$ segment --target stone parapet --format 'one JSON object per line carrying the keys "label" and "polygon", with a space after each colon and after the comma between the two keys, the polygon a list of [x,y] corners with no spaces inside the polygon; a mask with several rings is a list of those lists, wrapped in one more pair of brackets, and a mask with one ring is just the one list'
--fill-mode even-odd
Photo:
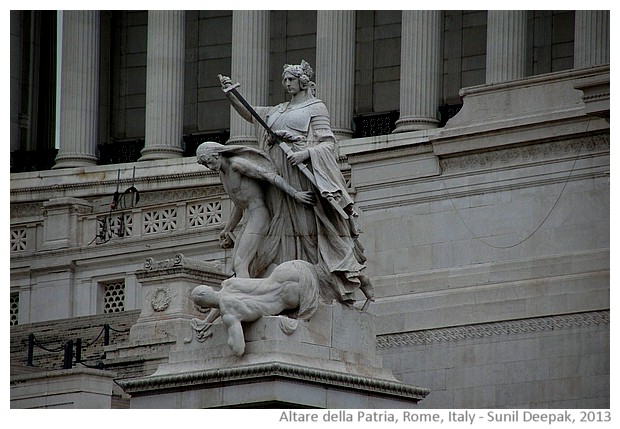
{"label": "stone parapet", "polygon": [[450,119],[439,135],[432,141],[434,153],[440,157],[454,156],[483,151],[489,151],[521,145],[531,145],[572,138],[577,135],[604,133],[609,132],[609,123],[602,119],[587,116],[581,92],[574,87],[585,78],[593,78],[604,71],[589,69],[580,71],[560,72],[505,83],[467,88],[460,91],[464,104],[458,114]]}
{"label": "stone parapet", "polygon": [[576,81],[575,89],[582,91],[585,108],[585,112],[589,115],[599,116],[604,118],[609,122],[610,114],[610,77],[609,66],[603,66],[598,68],[601,72],[594,75],[590,75]]}

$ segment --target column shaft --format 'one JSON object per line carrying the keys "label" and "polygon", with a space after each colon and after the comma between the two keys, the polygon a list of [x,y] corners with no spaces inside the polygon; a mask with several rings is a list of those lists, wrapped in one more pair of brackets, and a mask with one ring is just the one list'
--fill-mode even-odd
{"label": "column shaft", "polygon": [[[270,36],[269,25],[269,11],[255,10],[234,10],[233,15],[231,80],[242,83],[239,91],[251,105],[264,106],[268,104],[269,86],[269,40]],[[255,128],[231,108],[230,131],[230,142],[237,144],[246,144],[256,146],[257,142]]]}
{"label": "column shaft", "polygon": [[437,118],[440,95],[441,69],[441,51],[442,11],[420,11],[404,10],[402,14],[400,91],[400,118],[397,122],[395,132],[403,132],[433,128],[440,122]]}
{"label": "column shaft", "polygon": [[582,68],[595,66],[610,63],[610,15],[609,10],[576,10],[575,15],[574,59],[574,68]]}
{"label": "column shaft", "polygon": [[86,166],[96,164],[97,160],[96,153],[98,129],[100,22],[99,11],[63,11],[62,26],[62,54],[60,84],[59,140],[59,151],[54,168],[62,168]]}
{"label": "column shaft", "polygon": [[353,133],[352,128],[354,103],[355,51],[355,11],[329,10],[318,10],[317,15],[317,46],[316,51],[317,63],[315,68],[317,88],[317,97],[324,101],[330,114],[331,126],[337,140],[351,138]]}
{"label": "column shaft", "polygon": [[182,156],[183,152],[182,146],[183,126],[184,92],[185,34],[185,11],[148,11],[147,53],[146,104],[145,131],[145,145],[140,160],[162,159]]}
{"label": "column shaft", "polygon": [[488,11],[487,26],[486,78],[486,84],[503,82],[525,77],[527,61],[526,51],[527,47],[527,11],[494,10]]}

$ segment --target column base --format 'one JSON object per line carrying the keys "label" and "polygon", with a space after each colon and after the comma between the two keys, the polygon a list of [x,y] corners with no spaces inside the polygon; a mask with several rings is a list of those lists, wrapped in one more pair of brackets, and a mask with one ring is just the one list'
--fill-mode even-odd
{"label": "column base", "polygon": [[142,149],[141,154],[142,155],[137,161],[144,161],[165,159],[178,158],[183,156],[183,151],[181,148],[168,146],[149,146]]}
{"label": "column base", "polygon": [[52,169],[68,168],[81,167],[85,167],[95,165],[98,163],[98,159],[95,155],[75,154],[59,154],[55,160],[55,164]]}
{"label": "column base", "polygon": [[393,133],[397,133],[414,131],[430,129],[437,128],[440,121],[434,118],[416,117],[410,117],[408,118],[403,118],[396,121],[396,127]]}
{"label": "column base", "polygon": [[236,136],[234,137],[230,137],[228,141],[225,143],[228,145],[232,144],[237,145],[241,145],[251,147],[258,148],[259,144],[256,138],[252,136]]}

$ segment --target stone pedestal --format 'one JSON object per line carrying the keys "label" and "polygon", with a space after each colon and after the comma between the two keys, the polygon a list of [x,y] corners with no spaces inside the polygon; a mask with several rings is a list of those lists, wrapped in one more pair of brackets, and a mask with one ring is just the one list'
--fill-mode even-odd
{"label": "stone pedestal", "polygon": [[142,364],[142,375],[152,373],[159,364],[167,361],[170,347],[184,338],[185,329],[189,328],[192,318],[205,316],[196,310],[189,296],[192,289],[202,283],[219,289],[222,281],[230,276],[222,273],[217,265],[187,258],[178,253],[174,258],[157,261],[152,258],[147,259],[143,269],[135,274],[141,285],[141,313],[137,321],[131,328],[128,342],[106,347],[106,367],[113,367],[138,361]]}
{"label": "stone pedestal", "polygon": [[243,324],[246,347],[242,357],[234,356],[228,344],[228,332],[220,321],[213,325],[212,335],[203,342],[197,340],[191,327],[191,319],[206,317],[195,309],[189,295],[195,286],[203,284],[218,288],[226,276],[215,265],[186,258],[180,254],[171,259],[159,261],[149,258],[136,276],[142,287],[142,312],[130,331],[128,343],[106,347],[106,367],[112,368],[117,365],[140,366],[140,371],[117,379],[116,383],[130,396],[130,408],[161,408],[272,407],[291,408],[304,407],[327,408],[402,408],[411,407],[430,392],[426,389],[404,384],[395,379],[390,370],[383,369],[381,358],[377,353],[374,315],[336,304],[329,305],[321,304],[310,320],[300,320],[296,329],[288,335],[280,328],[282,316],[263,317],[252,323]]}
{"label": "stone pedestal", "polygon": [[202,342],[193,339],[189,323],[178,332],[176,345],[170,351],[168,362],[160,365],[156,372],[149,376],[120,380],[116,381],[131,397],[130,408],[160,408],[165,403],[167,408],[268,407],[291,408],[304,407],[327,408],[409,408],[430,393],[427,389],[404,384],[395,379],[390,370],[384,369],[376,349],[374,318],[371,314],[337,304],[329,305],[322,304],[310,320],[300,321],[296,330],[288,336],[280,328],[280,316],[264,317],[255,322],[243,325],[247,351],[240,357],[234,356],[227,344],[228,335],[223,324],[214,324],[213,335]]}

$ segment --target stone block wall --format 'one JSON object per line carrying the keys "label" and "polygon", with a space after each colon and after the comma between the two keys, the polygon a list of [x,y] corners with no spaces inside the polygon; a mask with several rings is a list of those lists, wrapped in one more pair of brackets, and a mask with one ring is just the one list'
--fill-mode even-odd
{"label": "stone block wall", "polygon": [[422,408],[609,408],[610,370],[610,350],[609,311],[603,311],[509,321],[381,336],[378,343],[385,365],[392,368],[396,377],[405,382],[422,384],[431,390],[429,396],[417,405]]}
{"label": "stone block wall", "polygon": [[11,378],[11,398],[10,405],[12,409],[109,409],[119,404],[118,400],[113,399],[114,373],[96,369],[81,368],[63,370],[35,372],[28,374],[17,375]]}
{"label": "stone block wall", "polygon": [[464,94],[464,107],[443,129],[402,136],[384,136],[345,142],[340,151],[348,155],[364,243],[377,298],[369,310],[377,316],[378,344],[386,365],[403,381],[428,386],[432,393],[419,405],[426,408],[566,408],[609,407],[610,211],[610,151],[609,122],[587,114],[580,91],[575,88],[587,73],[562,72],[535,79],[504,84],[503,89],[485,85]]}

